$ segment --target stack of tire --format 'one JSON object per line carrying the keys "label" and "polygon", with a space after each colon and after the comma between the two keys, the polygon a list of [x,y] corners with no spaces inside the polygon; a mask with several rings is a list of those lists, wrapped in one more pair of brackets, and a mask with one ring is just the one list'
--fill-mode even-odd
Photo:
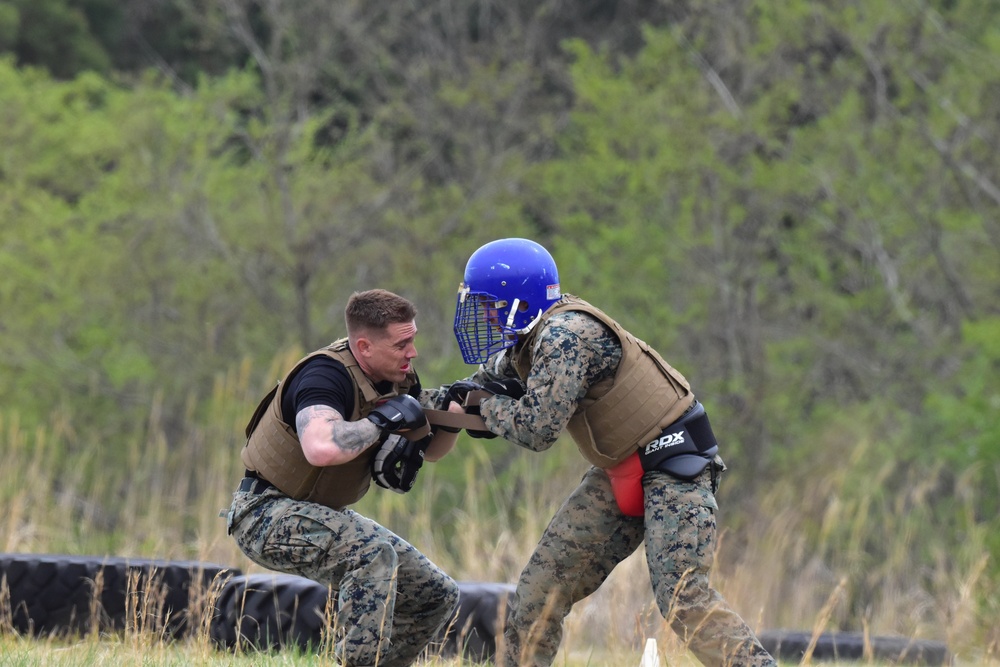
{"label": "stack of tire", "polygon": [[[245,574],[238,570],[214,563],[60,555],[2,553],[0,557],[0,619],[14,631],[26,636],[82,635],[97,629],[149,628],[175,638],[206,629],[217,646],[228,649],[272,650],[294,646],[305,651],[318,648],[329,622],[330,589],[309,579],[285,574]],[[761,641],[776,658],[798,662],[808,653],[813,660],[859,660],[871,658],[893,664],[953,665],[952,655],[942,642],[892,637],[864,637],[857,633],[810,633],[786,631],[760,632]],[[436,640],[436,652],[443,657],[462,656],[475,662],[492,660],[506,608],[505,600],[514,590],[510,584],[459,581],[460,603],[454,619]]]}
{"label": "stack of tire", "polygon": [[[14,631],[25,636],[83,635],[94,630],[119,630],[144,627],[177,639],[203,629],[208,618],[210,637],[219,647],[274,650],[293,645],[303,649],[318,648],[328,623],[327,604],[331,593],[327,587],[305,578],[281,574],[243,574],[240,570],[215,563],[65,555],[1,553],[0,562],[0,619]],[[495,653],[500,614],[511,585],[464,582],[460,584],[460,606],[455,618],[436,640],[441,656],[463,655],[478,662],[490,659]]]}

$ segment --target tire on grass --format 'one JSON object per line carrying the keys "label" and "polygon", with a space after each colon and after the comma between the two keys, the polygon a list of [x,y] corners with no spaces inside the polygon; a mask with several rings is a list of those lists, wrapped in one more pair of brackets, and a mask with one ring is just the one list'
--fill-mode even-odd
{"label": "tire on grass", "polygon": [[217,592],[225,579],[240,572],[226,566],[203,562],[68,555],[4,553],[0,555],[0,587],[9,611],[9,622],[15,632],[27,635],[82,635],[94,630],[121,630],[127,627],[164,633],[178,638],[205,619],[204,614],[213,614],[213,590]]}
{"label": "tire on grass", "polygon": [[[301,576],[269,573],[233,577],[222,590],[217,601],[217,613],[211,628],[211,637],[219,645],[229,649],[237,647],[259,650],[273,650],[293,646],[305,651],[314,651],[321,645],[323,634],[333,622],[327,618],[327,609],[332,600],[328,587]],[[497,637],[503,628],[502,617],[506,612],[506,599],[513,591],[513,585],[473,582],[459,582],[460,596],[455,616],[433,639],[429,648],[432,654],[438,653],[443,657],[462,656],[475,662],[484,662],[492,659],[496,652]]]}
{"label": "tire on grass", "polygon": [[[871,658],[893,664],[931,665],[938,666],[953,664],[953,657],[944,642],[888,636],[871,636],[866,639],[862,633],[850,632],[831,632],[818,635],[812,651],[812,659],[817,661],[860,660]],[[812,634],[807,632],[783,630],[759,632],[758,637],[763,645],[776,659],[798,661],[804,656],[812,640]]]}
{"label": "tire on grass", "polygon": [[476,663],[492,661],[496,653],[497,643],[503,632],[507,613],[507,598],[514,593],[515,586],[511,584],[474,582],[459,582],[460,595],[458,608],[453,619],[437,639],[442,645],[441,656],[446,657],[461,656]]}
{"label": "tire on grass", "polygon": [[304,577],[286,574],[254,574],[235,577],[228,582],[219,595],[210,634],[216,643],[227,648],[239,647],[260,650],[271,650],[294,646],[304,651],[315,650],[320,646],[327,623],[326,612],[329,595],[328,587]]}

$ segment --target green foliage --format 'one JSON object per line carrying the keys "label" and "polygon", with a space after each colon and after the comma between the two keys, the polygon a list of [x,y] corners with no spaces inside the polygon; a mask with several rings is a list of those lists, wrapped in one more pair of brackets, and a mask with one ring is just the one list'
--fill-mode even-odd
{"label": "green foliage", "polygon": [[[501,235],[534,237],[554,251],[564,290],[590,300],[664,353],[709,405],[733,473],[726,494],[751,506],[776,471],[795,488],[827,475],[837,494],[858,499],[844,525],[824,521],[824,507],[812,507],[805,551],[835,562],[837,545],[851,545],[837,565],[860,567],[900,558],[870,538],[856,539],[857,518],[873,511],[890,531],[918,535],[922,562],[933,563],[965,530],[995,554],[998,433],[1000,174],[996,101],[1000,85],[1000,14],[990,3],[861,1],[743,5],[698,1],[662,20],[592,38],[584,19],[512,12],[480,20],[476,29],[448,22],[440,7],[391,11],[387,4],[309,5],[226,4],[164,3],[151,23],[175,16],[155,47],[167,53],[158,74],[131,67],[128,86],[110,68],[135,37],[136,16],[106,0],[0,3],[0,46],[15,53],[0,62],[0,337],[0,412],[29,432],[48,422],[59,423],[62,484],[101,496],[93,480],[103,478],[113,493],[128,493],[128,471],[115,463],[145,455],[163,459],[189,429],[211,431],[211,439],[237,449],[241,413],[253,408],[258,391],[247,388],[243,410],[228,399],[225,421],[218,421],[217,384],[237,367],[247,387],[264,389],[285,369],[278,361],[342,336],[342,309],[351,291],[378,285],[404,293],[420,306],[419,369],[427,386],[468,375],[450,332],[455,290],[470,252]],[[525,461],[498,443],[463,443],[494,488],[490,509],[516,508],[519,496],[504,491]],[[465,502],[470,471],[457,455],[435,467],[451,507]],[[565,444],[531,461],[554,475],[579,459]],[[828,472],[851,453],[864,449],[843,478]],[[931,490],[912,491],[924,474],[937,480]],[[531,35],[577,35],[557,45]],[[892,517],[933,499],[906,522]],[[157,447],[135,453],[151,432]],[[105,458],[86,458],[97,442]]]}
{"label": "green foliage", "polygon": [[86,70],[105,72],[110,70],[111,62],[105,47],[93,32],[88,13],[102,22],[99,28],[110,25],[109,16],[114,17],[113,4],[102,0],[71,2],[64,0],[11,0],[0,3],[0,23],[4,37],[0,39],[0,50],[12,49],[17,55],[18,62],[23,65],[44,67],[57,77],[67,78]]}
{"label": "green foliage", "polygon": [[15,43],[18,29],[20,25],[20,13],[15,5],[9,2],[0,2],[0,52],[6,53],[10,51]]}
{"label": "green foliage", "polygon": [[[559,258],[571,277],[581,275],[581,295],[618,304],[623,320],[670,350],[699,359],[691,370],[697,385],[735,405],[761,400],[758,409],[795,423],[827,400],[849,405],[892,394],[905,409],[918,410],[925,390],[927,355],[942,360],[952,354],[955,301],[973,307],[980,276],[997,274],[979,263],[996,259],[977,222],[944,233],[939,220],[955,220],[956,190],[969,185],[957,183],[921,119],[944,98],[966,93],[968,82],[941,77],[932,83],[914,73],[936,67],[949,43],[930,37],[914,47],[911,29],[936,30],[933,16],[897,6],[870,3],[839,12],[796,5],[723,22],[695,39],[684,33],[692,25],[647,31],[644,50],[627,62],[573,43],[576,104],[557,159],[539,165],[532,181],[537,195],[531,209],[545,212],[567,249]],[[727,33],[755,57],[737,62],[718,49],[712,63],[699,53]],[[755,77],[760,84],[745,95],[719,81],[719,71],[734,79]],[[777,413],[790,386],[797,388],[799,414]],[[750,427],[739,439],[748,444],[774,436]],[[775,20],[800,41],[772,40]],[[798,66],[787,61],[797,50],[813,53]],[[661,331],[673,330],[676,342]]]}
{"label": "green foliage", "polygon": [[994,499],[981,508],[984,515],[996,514],[1000,507],[995,500],[1000,497],[998,470],[1000,472],[1000,421],[996,417],[1000,409],[1000,317],[994,316],[979,321],[966,323],[963,328],[962,350],[964,359],[954,372],[955,391],[929,393],[925,403],[926,415],[923,426],[927,429],[926,440],[939,446],[921,450],[921,458],[944,461],[955,467],[963,467],[974,464],[980,467],[980,474],[976,477],[977,486],[985,491],[985,497]]}

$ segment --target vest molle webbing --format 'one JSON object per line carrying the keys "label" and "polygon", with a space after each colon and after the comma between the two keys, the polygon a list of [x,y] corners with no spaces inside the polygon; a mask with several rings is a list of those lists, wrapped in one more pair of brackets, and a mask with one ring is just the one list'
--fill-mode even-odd
{"label": "vest molle webbing", "polygon": [[523,380],[529,375],[533,344],[539,331],[544,328],[545,321],[557,313],[576,311],[586,313],[606,325],[620,340],[623,350],[622,358],[614,377],[603,380],[591,386],[566,428],[585,458],[596,467],[605,468],[617,465],[681,416],[694,400],[688,381],[648,345],[628,332],[605,313],[583,300],[571,295],[564,295],[562,299],[548,309],[518,347],[515,365]]}
{"label": "vest molle webbing", "polygon": [[282,420],[281,403],[283,392],[289,380],[308,360],[323,354],[339,361],[347,368],[355,388],[355,405],[353,414],[344,416],[351,422],[365,417],[378,403],[394,396],[406,393],[416,381],[416,376],[411,372],[403,383],[394,385],[390,393],[380,394],[371,381],[364,374],[350,350],[346,339],[341,339],[328,346],[312,353],[300,360],[258,407],[247,429],[248,440],[241,454],[242,460],[247,469],[254,471],[290,497],[322,504],[335,509],[341,509],[360,500],[368,490],[371,480],[370,462],[377,450],[374,446],[354,459],[342,465],[323,467],[313,466],[306,460],[297,436],[289,425]]}

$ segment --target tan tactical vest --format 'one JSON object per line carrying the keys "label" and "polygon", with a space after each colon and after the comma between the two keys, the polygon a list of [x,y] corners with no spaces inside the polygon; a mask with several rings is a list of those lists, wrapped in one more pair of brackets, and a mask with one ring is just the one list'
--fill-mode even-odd
{"label": "tan tactical vest", "polygon": [[411,372],[403,383],[394,385],[390,393],[380,394],[361,369],[349,348],[346,337],[312,353],[300,360],[285,377],[260,403],[246,429],[248,440],[240,455],[247,469],[254,471],[292,498],[314,502],[336,509],[341,509],[360,500],[368,490],[371,481],[370,460],[377,450],[374,446],[346,464],[324,467],[311,466],[306,459],[297,436],[289,425],[282,420],[281,401],[284,388],[289,380],[311,358],[324,354],[343,363],[348,370],[356,391],[354,412],[345,416],[350,422],[364,417],[379,403],[391,397],[405,393],[416,383],[416,376]]}
{"label": "tan tactical vest", "polygon": [[578,311],[593,316],[611,329],[621,342],[623,350],[621,361],[614,377],[605,379],[591,386],[566,428],[585,458],[596,467],[609,468],[620,463],[642,445],[658,436],[663,429],[678,419],[694,401],[688,381],[646,343],[635,337],[602,311],[575,296],[565,294],[562,299],[551,306],[520,343],[513,361],[521,378],[526,379],[530,372],[533,345],[546,320],[559,312]]}

